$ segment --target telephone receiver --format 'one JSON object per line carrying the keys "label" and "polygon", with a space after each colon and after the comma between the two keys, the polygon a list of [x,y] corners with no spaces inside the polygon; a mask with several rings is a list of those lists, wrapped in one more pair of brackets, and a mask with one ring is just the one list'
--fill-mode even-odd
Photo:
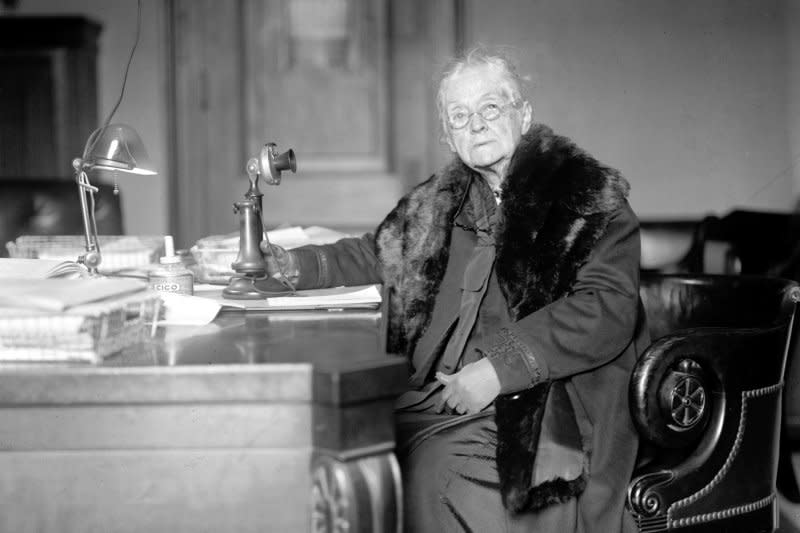
{"label": "telephone receiver", "polygon": [[276,144],[274,143],[266,143],[260,152],[258,157],[254,157],[249,160],[247,164],[247,174],[251,181],[257,180],[259,175],[264,177],[267,184],[272,185],[279,185],[281,180],[281,171],[290,169],[292,173],[296,172],[296,161],[294,152],[291,148],[282,154],[278,154]]}
{"label": "telephone receiver", "polygon": [[263,210],[262,201],[263,195],[258,187],[258,178],[263,176],[265,182],[270,185],[279,185],[281,180],[281,172],[285,170],[296,172],[296,161],[294,151],[290,149],[279,155],[275,143],[266,143],[260,151],[259,155],[248,160],[246,169],[251,186],[244,195],[244,200],[233,203],[234,213],[240,214],[239,227],[240,233],[239,250],[236,260],[230,265],[237,274],[232,277],[228,285],[222,292],[223,298],[236,299],[264,299],[281,284],[267,275],[267,265],[260,248],[264,231],[262,214]]}

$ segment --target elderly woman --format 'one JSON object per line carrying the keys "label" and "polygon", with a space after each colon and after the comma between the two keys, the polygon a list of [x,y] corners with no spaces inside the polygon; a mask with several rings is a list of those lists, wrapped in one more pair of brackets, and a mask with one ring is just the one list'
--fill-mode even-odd
{"label": "elderly woman", "polygon": [[405,519],[408,531],[620,532],[634,529],[623,503],[637,452],[637,438],[628,414],[627,385],[633,364],[647,342],[638,296],[639,250],[638,223],[626,200],[629,184],[614,170],[603,165],[567,139],[534,122],[531,104],[522,97],[520,78],[508,60],[478,49],[453,62],[441,80],[437,99],[446,141],[456,156],[451,164],[406,194],[373,234],[328,245],[268,252],[273,271],[287,272],[299,288],[383,282],[390,293],[389,348],[408,357],[411,368],[410,388],[397,402],[398,453],[404,475]]}

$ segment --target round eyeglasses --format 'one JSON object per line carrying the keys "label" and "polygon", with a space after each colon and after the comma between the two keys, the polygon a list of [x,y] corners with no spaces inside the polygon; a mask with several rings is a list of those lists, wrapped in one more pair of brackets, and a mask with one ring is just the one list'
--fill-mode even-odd
{"label": "round eyeglasses", "polygon": [[471,113],[465,110],[457,110],[452,113],[447,115],[447,120],[451,129],[461,129],[467,126],[475,114],[479,115],[486,121],[493,121],[499,118],[507,109],[511,107],[515,108],[519,106],[519,102],[515,101],[504,104],[487,103],[479,107],[478,110]]}

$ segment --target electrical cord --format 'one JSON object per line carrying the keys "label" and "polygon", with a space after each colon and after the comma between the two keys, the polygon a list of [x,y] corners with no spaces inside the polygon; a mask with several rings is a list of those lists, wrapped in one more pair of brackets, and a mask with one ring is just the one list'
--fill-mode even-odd
{"label": "electrical cord", "polygon": [[[285,272],[282,264],[276,257],[275,260],[278,270],[279,278],[271,277],[272,279],[276,279],[285,286],[289,288],[288,294],[298,296],[296,286],[291,281]],[[263,234],[265,242],[266,242],[271,255],[273,253],[273,249],[269,239],[268,232],[264,228]],[[259,293],[266,292],[255,287]],[[286,251],[287,254],[291,252]],[[269,275],[264,277],[270,277]]]}
{"label": "electrical cord", "polygon": [[137,0],[137,23],[136,27],[135,40],[128,59],[124,73],[122,84],[119,96],[115,104],[106,118],[99,132],[95,137],[91,145],[85,151],[84,155],[89,153],[93,150],[95,145],[102,136],[103,132],[108,126],[113,116],[117,110],[123,98],[130,68],[135,51],[138,45],[141,27],[141,0]]}

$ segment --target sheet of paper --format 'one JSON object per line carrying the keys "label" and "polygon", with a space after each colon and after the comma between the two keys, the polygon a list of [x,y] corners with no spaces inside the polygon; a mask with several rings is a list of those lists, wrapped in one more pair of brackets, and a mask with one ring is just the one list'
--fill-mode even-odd
{"label": "sheet of paper", "polygon": [[[351,235],[329,228],[318,226],[311,226],[304,228],[297,226],[287,226],[266,231],[266,235],[271,243],[288,249],[309,244],[329,244]],[[209,236],[199,239],[196,244],[196,250],[239,250],[239,232],[229,234]]]}
{"label": "sheet of paper", "polygon": [[164,293],[160,295],[164,305],[164,316],[158,320],[158,325],[203,325],[211,323],[219,312],[221,305],[211,299],[198,296],[191,296],[178,294]]}
{"label": "sheet of paper", "polygon": [[317,245],[330,244],[347,237],[351,237],[352,235],[328,228],[319,226],[310,226],[303,229],[310,242],[308,243]]}
{"label": "sheet of paper", "polygon": [[0,258],[0,279],[8,278],[25,279],[68,278],[77,278],[86,275],[88,272],[86,268],[76,262],[57,259],[11,258]]}
{"label": "sheet of paper", "polygon": [[287,249],[293,248],[311,243],[310,239],[302,228],[298,226],[289,227],[271,230],[265,233],[271,244],[277,245]]}

